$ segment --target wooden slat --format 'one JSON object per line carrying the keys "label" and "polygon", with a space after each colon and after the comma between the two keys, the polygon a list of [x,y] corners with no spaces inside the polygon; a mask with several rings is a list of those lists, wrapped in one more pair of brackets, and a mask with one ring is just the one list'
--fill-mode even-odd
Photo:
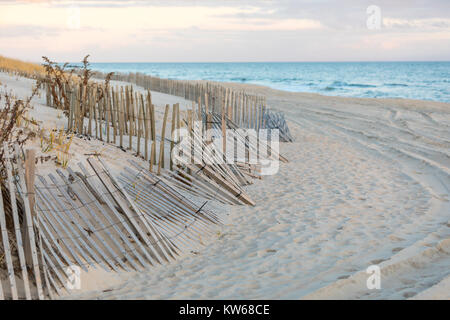
{"label": "wooden slat", "polygon": [[[62,285],[62,287],[65,287],[68,291],[67,282],[66,271],[62,269],[63,273],[56,267],[51,259],[48,255],[46,251],[44,249],[43,254],[44,258],[46,261],[50,266],[50,267],[55,274]],[[58,287],[55,282],[55,288],[59,288]]]}
{"label": "wooden slat", "polygon": [[44,249],[43,251],[43,254],[45,263],[44,266],[47,273],[48,278],[50,283],[53,287],[55,290],[57,295],[61,296],[62,294],[62,290],[61,292],[60,286],[57,285],[56,282],[53,277],[47,262],[50,259]]}
{"label": "wooden slat", "polygon": [[[125,220],[122,215],[118,213],[114,205],[113,206],[107,197],[103,197],[104,201],[110,209],[114,216],[118,221],[118,223],[115,223],[100,203],[94,197],[90,200],[94,202],[99,210],[107,220],[114,228],[121,239],[130,250],[129,251],[134,253],[137,259],[142,265],[143,267],[147,267],[148,265],[141,256],[134,246],[130,242],[127,236],[123,234],[117,226],[121,224],[129,234],[132,239],[139,247],[144,253],[145,251],[140,241],[137,238],[134,231],[132,231],[128,224]],[[86,177],[90,174],[81,162],[78,165]],[[130,264],[137,270],[140,268],[134,263],[133,259],[129,259]]]}
{"label": "wooden slat", "polygon": [[102,142],[103,140],[103,109],[104,97],[98,101],[98,117],[99,133],[99,137],[98,137]]}
{"label": "wooden slat", "polygon": [[5,300],[5,296],[3,290],[2,283],[0,280],[0,301],[3,300]]}
{"label": "wooden slat", "polygon": [[92,158],[88,158],[88,162],[96,173],[101,181],[112,197],[126,216],[128,220],[141,238],[147,246],[148,249],[153,249],[152,251],[155,255],[157,257],[156,260],[150,256],[148,252],[142,246],[141,242],[138,239],[138,244],[140,244],[143,252],[148,261],[154,265],[156,262],[160,263],[161,258],[154,248],[149,239],[147,234],[143,232],[141,228],[136,221],[138,217],[143,218],[139,216],[140,210],[135,215],[130,211],[128,206],[119,196],[115,194],[117,192],[117,188],[113,185],[111,181],[108,181],[110,176],[106,175],[106,174]]}
{"label": "wooden slat", "polygon": [[143,106],[141,106],[140,101],[137,96],[137,92],[136,95],[136,97],[135,102],[136,100],[137,114],[136,122],[137,130],[137,153],[138,157],[141,153],[141,149],[140,147],[141,145],[142,125],[142,120],[144,116],[143,112],[142,111]]}
{"label": "wooden slat", "polygon": [[[105,215],[107,219],[106,220],[111,224],[107,227],[97,215],[96,211],[100,214],[104,213],[103,207],[99,203],[96,197],[91,194],[88,186],[86,185],[84,180],[80,180],[79,185],[84,185],[84,191],[88,198],[87,200],[84,200],[81,194],[77,191],[73,190],[74,194],[77,196],[84,207],[87,207],[89,202],[95,205],[96,210],[88,210],[93,217],[95,221],[99,224],[99,228],[104,231],[112,242],[125,257],[133,264],[133,262],[127,252],[119,242],[113,233],[108,230],[111,228],[118,233],[120,233],[120,231],[112,220],[110,219],[108,214]],[[117,256],[112,248],[108,249],[108,250],[117,262],[124,270],[129,271],[129,269],[126,264],[122,261],[121,257]],[[76,177],[75,173],[69,168],[68,169],[72,176]]]}
{"label": "wooden slat", "polygon": [[96,93],[97,95],[97,90],[96,85],[92,90],[92,94],[91,92],[92,97],[91,101],[93,112],[94,110],[95,128],[95,136],[97,140],[98,138],[99,126],[98,124],[99,112],[99,107],[96,100],[97,100]]}
{"label": "wooden slat", "polygon": [[[117,271],[118,269],[108,256],[95,241],[93,237],[97,238],[105,246],[106,242],[101,235],[97,232],[92,231],[96,229],[89,220],[83,212],[77,206],[71,198],[67,193],[65,187],[63,188],[58,186],[58,182],[55,177],[51,174],[47,175],[57,187],[57,189],[63,196],[66,201],[70,207],[66,211],[79,230],[84,236],[94,249],[93,252],[98,252],[100,256],[95,254],[93,257],[105,270],[110,271],[105,264],[106,262],[113,270]],[[75,216],[71,212],[73,209],[77,214],[76,216],[80,219],[85,223],[88,230],[93,232],[92,235],[85,230],[79,223],[75,222]],[[61,205],[65,207],[64,203],[61,201]],[[67,184],[67,188],[70,188],[70,184]],[[72,192],[74,192],[72,188]]]}
{"label": "wooden slat", "polygon": [[116,93],[112,87],[111,89],[111,96],[112,100],[111,111],[111,119],[113,127],[113,143],[116,144],[117,130],[117,91]]}
{"label": "wooden slat", "polygon": [[[119,133],[120,137],[119,136],[120,147],[123,148],[123,144],[124,124],[124,112],[125,108],[124,106],[123,91],[123,87],[121,87],[120,95],[120,99],[118,99],[118,111],[117,109],[118,114],[119,126],[118,124],[119,129]],[[118,98],[119,96],[117,92]]]}
{"label": "wooden slat", "polygon": [[[185,231],[184,226],[179,229],[175,229],[175,226],[181,226],[170,219],[162,218],[158,217],[158,218],[151,216],[153,215],[149,215],[145,217],[150,220],[154,224],[161,228],[165,232],[171,234],[175,234],[180,233],[176,238],[170,238],[170,241],[175,243],[177,247],[183,247],[187,248],[187,242],[190,240],[182,233]],[[145,201],[146,199],[145,194],[142,199],[138,202],[139,207],[143,210],[154,212],[158,212],[158,209],[163,210],[157,206],[154,201]],[[129,187],[126,191],[129,191],[131,195],[140,197],[141,192],[133,189]],[[183,238],[185,242],[181,241]]]}
{"label": "wooden slat", "polygon": [[[85,201],[83,199],[79,193],[75,188],[72,188],[72,192],[74,193],[81,203],[81,205],[85,210],[85,212],[89,212],[94,219],[94,221],[98,224],[97,228],[93,225],[92,225],[87,217],[85,222],[91,230],[100,241],[106,249],[110,256],[110,257],[106,254],[102,254],[102,255],[108,263],[113,269],[113,270],[118,271],[116,263],[126,270],[128,271],[128,269],[110,246],[99,233],[98,231],[93,232],[95,229],[100,229],[104,231],[110,240],[114,241],[115,240],[111,235],[107,228],[97,216],[94,210],[90,210],[88,203]],[[68,180],[64,175],[61,170],[57,169],[56,171],[66,184],[70,184]],[[78,214],[84,217],[84,214],[77,209],[75,209]],[[68,201],[72,203],[72,206],[76,206],[69,197]],[[115,260],[115,262],[111,261],[111,258]]]}
{"label": "wooden slat", "polygon": [[0,185],[0,226],[2,238],[3,248],[8,274],[10,284],[11,292],[11,298],[16,301],[18,298],[17,288],[11,254],[9,239],[7,230],[5,213],[4,208],[1,184]]}
{"label": "wooden slat", "polygon": [[[142,172],[140,176],[140,180],[144,182],[148,187],[145,187],[146,191],[154,190],[154,195],[166,201],[171,205],[169,209],[176,209],[180,207],[182,214],[192,215],[199,219],[200,223],[205,223],[207,224],[211,222],[209,219],[205,219],[198,215],[197,209],[198,209],[194,203],[181,194],[174,188],[165,179],[161,179],[155,176],[148,172]],[[133,175],[137,175],[133,172],[131,168],[125,167],[125,172],[128,172]]]}
{"label": "wooden slat", "polygon": [[[172,153],[174,146],[176,138],[174,134],[175,134],[176,122],[177,111],[176,110],[177,106],[175,103],[172,108],[172,114],[171,131],[170,136],[171,134],[170,151],[170,162],[169,166],[171,171],[173,168],[173,164]],[[160,165],[158,168],[158,175],[160,172]],[[164,135],[162,135],[162,140],[165,140],[163,139]]]}
{"label": "wooden slat", "polygon": [[133,127],[134,129],[134,108],[133,99],[132,86],[131,89],[127,91],[127,105],[129,124],[129,128],[128,132],[129,138],[129,149],[131,150],[133,149],[132,145],[134,132]]}
{"label": "wooden slat", "polygon": [[[33,222],[36,227],[37,227],[38,233],[39,249],[40,247],[39,254],[40,252],[41,265],[43,269],[44,281],[49,297],[53,300],[54,298],[50,285],[48,277],[48,269],[45,261],[43,252],[44,248],[43,247],[41,229],[36,218],[36,214],[33,217]],[[44,289],[44,293],[45,295],[45,291]]]}
{"label": "wooden slat", "polygon": [[25,296],[27,300],[31,300],[31,293],[28,276],[25,254],[24,253],[23,241],[17,206],[16,193],[15,185],[13,181],[12,169],[8,147],[6,141],[3,146],[4,155],[6,167],[8,181],[8,185],[10,198],[10,202],[13,218],[16,240],[16,245],[18,253],[20,266],[21,267],[22,277],[24,284]]}
{"label": "wooden slat", "polygon": [[170,261],[170,258],[174,258],[172,254],[171,246],[163,234],[161,234],[155,230],[153,226],[147,222],[147,221],[144,217],[144,213],[139,209],[129,196],[127,192],[123,189],[117,181],[115,177],[108,173],[111,171],[104,161],[100,158],[99,160],[108,176],[115,187],[119,191],[126,201],[127,207],[132,209],[137,215],[136,216],[139,222],[143,224],[145,233],[150,237],[144,240],[148,246],[149,244],[150,246],[149,238],[152,238],[156,242],[153,244],[154,250],[158,253],[158,257],[161,257],[167,261]]}
{"label": "wooden slat", "polygon": [[159,153],[158,170],[158,175],[160,172],[161,168],[164,168],[164,154],[165,136],[166,124],[169,110],[169,106],[170,105],[166,104],[164,115],[160,140],[160,149]]}
{"label": "wooden slat", "polygon": [[[55,300],[55,297],[52,291],[52,290],[49,279],[49,272],[48,268],[43,252],[41,254],[41,258],[44,274],[44,281],[47,289],[48,295],[49,296],[51,300]],[[42,245],[39,246],[42,247]]]}
{"label": "wooden slat", "polygon": [[[50,230],[45,221],[40,216],[36,219],[34,219],[35,223],[41,227],[40,231],[40,235],[45,245],[49,248],[50,252],[58,264],[58,266],[62,271],[66,267],[74,264],[62,249]],[[49,235],[50,239],[49,241],[45,233]],[[56,253],[53,247],[56,247],[57,251]],[[50,244],[50,240],[53,242]],[[84,267],[81,264],[80,267]]]}
{"label": "wooden slat", "polygon": [[[137,220],[143,224],[145,228],[145,235],[148,235],[148,237],[143,238],[148,247],[152,246],[154,248],[154,252],[156,252],[159,259],[163,258],[167,261],[173,257],[170,251],[170,245],[162,234],[158,233],[152,226],[148,224],[142,213],[131,199],[128,194],[120,185],[115,178],[115,177],[109,174],[110,170],[104,161],[100,158],[99,160],[103,167],[105,171],[104,171],[109,178],[115,188],[119,191],[126,201],[122,201],[117,194],[115,196],[125,207],[127,211],[131,208],[136,214]],[[151,244],[149,237],[151,237],[155,242],[155,244]],[[91,161],[89,162],[93,162],[91,157]],[[139,233],[140,227],[138,231]]]}
{"label": "wooden slat", "polygon": [[41,300],[45,298],[44,297],[42,286],[41,278],[38,261],[36,243],[31,211],[28,196],[28,190],[25,182],[25,178],[22,166],[22,162],[21,158],[19,154],[19,148],[17,144],[15,147],[16,151],[17,161],[17,167],[19,175],[19,183],[22,194],[23,201],[25,209],[27,229],[30,241],[30,245],[32,258],[32,263],[35,280],[39,299]]}
{"label": "wooden slat", "polygon": [[[80,260],[79,255],[91,266],[96,267],[92,260],[86,252],[81,248],[80,244],[86,248],[87,246],[84,241],[78,233],[73,229],[73,225],[64,217],[59,213],[62,211],[57,208],[54,201],[48,198],[46,194],[42,192],[37,188],[37,194],[43,201],[49,210],[45,212],[52,216],[55,221],[61,227],[61,231],[54,223],[50,223],[57,233],[59,238],[66,246],[70,253],[80,266],[84,266],[84,263]],[[48,188],[48,185],[43,177],[39,176],[38,177],[44,185],[44,188]],[[87,271],[86,267],[83,268]],[[73,245],[69,244],[72,243]]]}
{"label": "wooden slat", "polygon": [[[162,190],[158,190],[159,188],[152,187],[147,184],[136,185],[135,187],[131,187],[131,179],[125,175],[122,175],[128,180],[124,180],[127,190],[131,190],[137,196],[145,198],[149,202],[150,206],[153,203],[158,205],[157,208],[164,211],[164,214],[160,217],[165,217],[169,216],[173,218],[174,223],[180,223],[185,224],[185,219],[192,219],[197,220],[197,218],[200,225],[198,232],[208,232],[207,225],[208,227],[207,221],[199,215],[195,216],[195,210],[187,210],[183,208],[182,204],[187,207],[189,203],[185,203],[179,197],[176,199],[166,196],[167,194]],[[157,185],[165,183],[161,182]]]}
{"label": "wooden slat", "polygon": [[[34,190],[35,168],[35,158],[36,152],[32,148],[31,150],[26,150],[25,157],[25,182],[28,192],[28,196],[30,209],[32,218],[34,215],[34,209],[35,197]],[[31,268],[32,266],[32,252],[30,244],[31,240],[27,231],[27,220],[24,218],[22,228],[24,237],[23,240],[25,257],[28,262],[28,267]]]}
{"label": "wooden slat", "polygon": [[140,96],[141,100],[141,104],[144,121],[144,159],[148,161],[148,145],[150,133],[149,134],[150,125],[149,121],[150,109],[148,104],[145,104],[144,100],[144,96],[142,93]]}
{"label": "wooden slat", "polygon": [[[92,127],[94,111],[94,107],[92,101],[92,96],[90,91],[92,91],[89,89],[85,91],[88,96],[86,99],[87,105],[88,103],[89,113],[88,128],[88,132],[89,136],[92,136]],[[84,115],[83,116],[84,118]]]}
{"label": "wooden slat", "polygon": [[[85,247],[87,251],[94,260],[95,261],[106,270],[109,271],[109,270],[104,263],[104,261],[97,255],[96,250],[103,258],[104,254],[102,250],[101,250],[89,234],[80,224],[72,213],[71,208],[68,208],[64,202],[60,198],[58,194],[51,194],[55,196],[53,197],[59,205],[62,208],[66,215],[73,224],[78,231],[80,235],[79,237],[77,232],[77,238],[73,241],[80,241]],[[65,188],[59,187],[58,182],[52,174],[49,174],[49,177],[56,187],[56,188],[63,196],[68,202],[70,198],[66,193]],[[72,208],[77,212],[77,216],[83,220],[86,223],[84,215],[80,213],[76,207],[73,202],[69,202]],[[88,228],[92,226],[88,224]],[[85,238],[87,242],[84,241]]]}
{"label": "wooden slat", "polygon": [[112,111],[111,108],[111,103],[110,92],[109,87],[108,87],[105,93],[105,97],[106,101],[105,105],[106,111],[106,129],[107,139],[107,143],[109,143],[111,142],[110,137],[110,124]]}

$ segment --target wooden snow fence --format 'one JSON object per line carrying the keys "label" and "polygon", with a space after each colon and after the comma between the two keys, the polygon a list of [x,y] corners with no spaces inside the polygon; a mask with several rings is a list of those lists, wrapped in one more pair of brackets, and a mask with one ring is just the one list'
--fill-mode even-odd
{"label": "wooden snow fence", "polygon": [[38,177],[39,183],[36,187],[37,199],[37,210],[43,230],[44,248],[45,258],[51,272],[52,282],[56,284],[55,291],[64,290],[64,284],[57,273],[71,265],[79,266],[86,271],[90,268],[102,268],[108,271],[120,271],[141,270],[157,264],[167,263],[175,259],[181,251],[197,248],[208,235],[213,233],[213,226],[221,223],[219,218],[202,204],[192,202],[169,182],[148,172],[147,168],[136,169],[128,168],[116,178],[102,160],[90,157],[87,165],[79,163],[77,169],[69,168],[66,173],[59,170],[54,174]]}
{"label": "wooden snow fence", "polygon": [[31,181],[34,162],[26,164],[24,169],[21,149],[15,145],[14,153],[10,151],[6,143],[2,146],[4,153],[4,162],[1,169],[4,174],[0,180],[0,228],[1,232],[0,251],[0,300],[7,299],[17,300],[22,299],[44,299],[50,295],[49,284],[40,246],[40,232],[36,225],[34,208],[30,204],[34,203],[34,189],[27,182]]}
{"label": "wooden snow fence", "polygon": [[145,212],[154,212],[154,215],[147,217],[159,230],[179,248],[185,250],[189,250],[197,249],[199,244],[203,244],[203,240],[214,233],[210,225],[220,224],[221,220],[214,212],[210,210],[208,204],[212,200],[196,197],[190,197],[188,192],[182,190],[169,179],[152,173],[147,170],[134,161],[130,161],[131,166],[126,168],[121,174],[118,179],[122,186],[130,195],[141,210]]}
{"label": "wooden snow fence", "polygon": [[[287,142],[293,141],[291,134],[282,112],[275,112],[267,106],[266,98],[262,96],[250,94],[242,90],[233,90],[217,83],[183,80],[165,79],[148,75],[141,73],[114,73],[111,80],[123,81],[135,84],[145,89],[164,93],[181,97],[187,100],[193,101],[200,106],[208,106],[212,112],[219,114],[225,114],[227,118],[241,128],[264,129],[279,129],[282,141]],[[99,78],[105,78],[106,74],[99,72],[94,72],[94,75]]]}
{"label": "wooden snow fence", "polygon": [[[67,89],[66,96],[70,96],[71,103],[68,120],[68,128],[78,133],[85,134],[136,152],[136,155],[149,161],[149,170],[160,174],[166,166],[166,153],[170,152],[169,168],[190,186],[192,184],[204,185],[206,196],[217,196],[223,203],[255,205],[254,201],[243,191],[243,186],[250,184],[253,178],[260,179],[261,166],[249,160],[250,156],[256,154],[260,157],[262,145],[259,140],[255,142],[238,132],[240,128],[258,130],[267,128],[279,129],[281,141],[292,140],[286,122],[281,114],[272,112],[265,107],[265,99],[233,91],[216,85],[193,83],[171,80],[164,81],[141,75],[134,77],[126,77],[119,80],[130,81],[151,89],[183,96],[193,100],[193,105],[180,115],[179,105],[166,106],[159,136],[156,132],[155,107],[152,102],[150,89],[144,94],[134,91],[133,86],[117,87],[102,87],[98,84],[84,88],[77,86]],[[186,128],[194,141],[194,146],[200,153],[202,158],[197,157],[193,163],[174,166],[172,160],[172,151],[181,140],[173,132],[181,127]],[[205,133],[209,129],[215,131],[215,135],[224,135],[229,128],[238,133],[232,138],[223,139],[222,151],[212,147],[211,140]],[[233,141],[228,139],[236,139],[245,145],[245,157],[239,162],[222,162],[232,152]],[[287,162],[287,159],[269,147],[268,159]],[[200,133],[194,130],[195,120],[202,120],[202,129]],[[169,130],[167,122],[171,119],[171,133],[167,134]],[[97,101],[96,97],[100,91],[103,98]]]}
{"label": "wooden snow fence", "polygon": [[[235,91],[216,83],[180,80],[164,79],[138,73],[121,74],[119,73],[113,75],[112,79],[117,80],[130,82],[149,90],[156,91],[181,97],[187,100],[193,101],[201,106],[209,106],[210,110],[216,113],[223,114],[243,128],[252,128],[257,130],[263,128],[264,124],[263,114],[267,108],[265,97],[249,94],[244,91]],[[104,76],[102,74],[97,75]]]}
{"label": "wooden snow fence", "polygon": [[[241,130],[232,120],[225,118],[225,120],[222,124],[221,120],[222,118],[220,114],[211,113],[212,124],[212,128],[218,133],[223,133],[224,129],[231,129],[235,134],[231,137],[227,137],[228,140],[233,138],[245,145],[245,153],[247,153],[247,156],[245,160],[246,164],[250,162],[248,155],[249,153],[253,153],[255,158],[260,157],[263,159],[279,160],[287,164],[288,160],[278,152],[271,147],[270,140],[270,129],[267,129],[268,137],[264,137],[257,135],[255,138],[257,139],[249,139],[249,137],[245,135],[246,131]],[[262,149],[266,147],[267,154],[262,154]],[[228,151],[232,152],[235,150],[230,150]]]}
{"label": "wooden snow fence", "polygon": [[[267,163],[267,161],[280,161],[285,163],[289,161],[272,147],[272,142],[269,138],[261,134],[271,132],[242,130],[228,118],[223,119],[221,115],[211,112],[208,114],[203,114],[203,118],[209,118],[210,128],[213,136],[220,136],[225,137],[225,142],[222,142],[226,157],[233,159],[232,164],[228,164],[229,167],[235,169],[233,171],[251,178],[256,178],[261,179],[260,171],[262,167],[262,163]],[[224,129],[229,130],[225,135]]]}
{"label": "wooden snow fence", "polygon": [[[187,127],[191,129],[187,132],[191,140],[188,144],[188,150],[184,150],[190,157],[189,161],[173,166],[172,170],[175,171],[182,180],[188,180],[187,185],[198,184],[203,186],[209,195],[209,197],[216,197],[225,203],[238,204],[255,205],[255,203],[242,187],[250,183],[241,172],[235,163],[227,163],[224,159],[223,151],[208,140],[206,136],[196,130],[192,129],[193,126],[187,123]],[[194,111],[192,118],[197,117]]]}
{"label": "wooden snow fence", "polygon": [[[190,196],[188,192],[162,176],[157,176],[136,163],[123,171],[116,178],[103,160],[92,157],[86,163],[45,175],[37,175],[34,185],[34,208],[31,207],[20,157],[16,157],[14,169],[11,161],[7,162],[8,171],[7,190],[2,187],[0,194],[0,222],[2,237],[0,252],[1,269],[0,299],[41,299],[52,298],[70,291],[70,268],[77,267],[85,271],[100,268],[110,272],[141,270],[159,264],[167,263],[174,260],[182,250],[193,250],[198,248],[208,236],[214,232],[214,226],[221,224],[221,220],[208,205],[210,200]],[[22,239],[26,239],[21,232],[28,232],[31,250],[29,258]]]}
{"label": "wooden snow fence", "polygon": [[[205,108],[230,120],[240,128],[263,129],[278,129],[280,133],[280,139],[284,142],[292,142],[293,139],[283,113],[278,111],[274,111],[267,107],[266,97],[249,94],[244,91],[236,91],[216,83],[182,80],[164,79],[138,73],[115,73],[111,79],[132,83],[145,89],[177,96],[197,103],[200,109]],[[79,133],[87,133],[92,134],[92,127],[95,122],[95,136],[97,137],[107,134],[109,140],[109,128],[102,127],[108,123],[117,124],[118,129],[113,126],[114,131],[124,132],[130,136],[143,131],[146,122],[151,121],[148,108],[144,106],[143,94],[133,92],[132,86],[127,86],[120,88],[105,88],[101,83],[85,87],[75,84],[64,88],[65,94],[70,101],[71,109],[69,116],[69,128]],[[50,89],[47,85],[46,89],[48,106],[52,106],[53,102],[51,98]],[[81,116],[89,116],[88,126],[84,127],[84,120],[80,122]],[[95,76],[102,79],[107,75],[96,71]],[[57,90],[56,93],[61,96],[61,92]],[[152,106],[151,101],[146,104]],[[102,96],[101,100],[96,98]]]}
{"label": "wooden snow fence", "polygon": [[[165,153],[179,143],[180,138],[173,135],[173,130],[178,129],[182,126],[186,127],[195,141],[194,146],[203,158],[198,158],[192,163],[180,168],[174,168],[171,160],[169,165],[172,170],[186,172],[182,175],[195,175],[194,179],[203,181],[215,191],[219,185],[219,193],[223,195],[223,199],[226,203],[255,205],[254,201],[246,193],[242,187],[251,183],[249,179],[243,175],[236,164],[223,164],[223,151],[213,149],[206,137],[194,131],[194,120],[199,118],[198,113],[194,107],[181,116],[178,104],[173,105],[172,112],[172,132],[169,140],[166,126],[170,110],[170,106],[166,104],[160,137],[156,135],[155,116],[155,108],[151,101],[151,94],[149,90],[145,97],[139,93],[133,94],[133,88],[129,86],[104,91],[104,97],[109,101],[92,104],[95,99],[95,88],[83,93],[89,103],[89,107],[86,112],[80,112],[78,103],[71,105],[68,128],[73,128],[76,132],[94,136],[99,139],[108,142],[115,142],[118,135],[118,143],[120,147],[136,151],[136,155],[150,161],[149,170],[161,173],[161,169],[165,168]],[[70,89],[77,95],[77,87]],[[124,138],[127,134],[129,138],[127,143]],[[109,106],[110,112],[104,106]],[[110,138],[109,131],[114,138]],[[155,147],[159,141],[159,148]],[[111,95],[112,101],[108,100]],[[103,135],[97,132],[104,132]]]}
{"label": "wooden snow fence", "polygon": [[263,117],[265,124],[265,128],[269,130],[274,129],[278,129],[279,133],[280,141],[285,142],[293,142],[294,140],[289,130],[289,128],[285,119],[284,113],[280,112],[275,112],[270,110],[266,110],[263,115]]}

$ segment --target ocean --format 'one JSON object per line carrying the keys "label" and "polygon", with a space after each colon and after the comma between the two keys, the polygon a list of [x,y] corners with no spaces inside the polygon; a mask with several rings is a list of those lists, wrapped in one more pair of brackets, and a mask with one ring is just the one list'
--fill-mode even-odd
{"label": "ocean", "polygon": [[354,97],[389,98],[404,98],[450,102],[450,61],[448,62],[302,62],[292,62],[281,63],[277,62],[239,63],[92,63],[92,69],[104,72],[139,72],[164,78],[175,79],[189,79],[247,83],[262,85],[277,89],[296,92],[310,92],[330,95]]}

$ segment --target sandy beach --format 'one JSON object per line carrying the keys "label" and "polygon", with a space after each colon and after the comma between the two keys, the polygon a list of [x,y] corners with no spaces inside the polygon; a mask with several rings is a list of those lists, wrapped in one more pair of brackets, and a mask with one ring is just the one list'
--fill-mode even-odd
{"label": "sandy beach", "polygon": [[[291,93],[245,84],[245,90],[266,95],[269,106],[285,113],[295,142],[281,144],[281,152],[290,162],[281,166],[278,174],[264,178],[247,189],[258,204],[254,207],[230,206],[231,216],[227,225],[203,247],[192,253],[187,253],[173,264],[157,267],[142,274],[122,273],[111,286],[107,278],[99,289],[76,292],[69,298],[130,299],[256,299],[260,298],[309,299],[361,299],[449,298],[450,230],[448,214],[450,207],[449,199],[450,173],[449,147],[450,143],[450,106],[444,103],[398,99],[365,99],[330,97],[313,94]],[[366,267],[375,264],[381,267],[381,290],[368,290]],[[26,94],[27,79],[16,81],[3,75],[1,81],[12,89]],[[161,110],[167,97],[155,102]],[[171,103],[182,102],[180,97],[170,97]],[[44,117],[43,106],[35,116]],[[228,84],[233,87],[244,85]]]}
{"label": "sandy beach", "polygon": [[[231,87],[265,95],[270,108],[284,112],[295,142],[281,144],[281,152],[290,162],[281,165],[278,173],[255,182],[246,190],[256,202],[257,206],[228,206],[230,215],[227,224],[195,251],[185,253],[173,263],[156,267],[142,273],[120,273],[113,276],[97,275],[97,282],[65,298],[84,299],[410,299],[450,299],[450,293],[450,138],[450,104],[436,102],[400,99],[374,99],[331,97],[314,94],[286,92],[259,86],[228,83]],[[28,95],[33,81],[0,74],[0,81],[20,95]],[[44,106],[45,98],[35,100],[35,119],[58,122],[54,110]],[[378,265],[381,270],[381,289],[369,290],[366,285],[368,275],[365,270],[371,265]],[[164,103],[190,104],[184,99],[154,92],[157,109],[162,110]]]}

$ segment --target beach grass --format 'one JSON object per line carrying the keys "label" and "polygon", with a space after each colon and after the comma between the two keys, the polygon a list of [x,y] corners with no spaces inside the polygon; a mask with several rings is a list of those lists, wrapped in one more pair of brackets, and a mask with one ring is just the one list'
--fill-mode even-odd
{"label": "beach grass", "polygon": [[6,57],[0,55],[0,71],[22,75],[29,77],[34,77],[35,75],[39,75],[43,74],[45,70],[41,65],[29,62],[25,62],[20,60]]}

